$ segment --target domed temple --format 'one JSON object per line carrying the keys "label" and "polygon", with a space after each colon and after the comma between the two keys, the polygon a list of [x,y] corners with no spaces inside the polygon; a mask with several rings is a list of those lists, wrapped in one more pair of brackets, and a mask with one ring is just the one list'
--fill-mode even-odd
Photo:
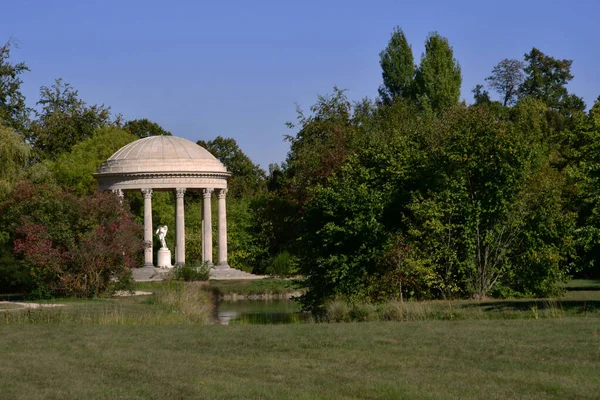
{"label": "domed temple", "polygon": [[[145,267],[154,267],[153,254],[152,198],[154,191],[174,191],[176,195],[175,265],[185,264],[185,223],[184,196],[187,191],[201,191],[203,195],[203,213],[202,246],[203,262],[217,269],[230,269],[227,260],[227,232],[226,209],[227,180],[230,174],[222,163],[205,149],[189,140],[173,136],[153,136],[135,141],[121,148],[102,164],[94,176],[98,181],[100,190],[111,190],[122,198],[125,191],[141,191],[144,199],[144,217]],[[218,199],[218,252],[217,265],[213,265],[211,201],[214,192]]]}

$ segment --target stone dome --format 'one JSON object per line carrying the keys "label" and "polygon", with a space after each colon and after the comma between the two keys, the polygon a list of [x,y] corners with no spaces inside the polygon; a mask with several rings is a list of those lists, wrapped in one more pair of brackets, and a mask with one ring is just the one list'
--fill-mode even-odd
{"label": "stone dome", "polygon": [[98,170],[98,174],[149,173],[162,173],[166,172],[175,173],[203,172],[208,173],[226,173],[227,171],[224,165],[204,148],[189,140],[173,136],[151,136],[133,142],[121,148],[103,163]]}
{"label": "stone dome", "polygon": [[210,188],[227,188],[227,179],[230,175],[225,166],[207,150],[193,142],[186,139],[174,136],[153,136],[140,139],[124,146],[103,162],[94,176],[99,181],[99,190],[126,190],[152,188],[157,190],[184,187],[191,189]]}

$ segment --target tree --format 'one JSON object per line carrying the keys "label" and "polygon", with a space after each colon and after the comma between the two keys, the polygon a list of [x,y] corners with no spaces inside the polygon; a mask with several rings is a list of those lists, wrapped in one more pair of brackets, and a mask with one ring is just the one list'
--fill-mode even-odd
{"label": "tree", "polygon": [[25,98],[21,92],[20,87],[22,83],[20,76],[23,72],[30,71],[24,62],[13,64],[9,62],[11,46],[15,46],[13,42],[10,40],[0,47],[0,124],[10,127],[21,133],[23,133],[28,125],[30,110],[25,104]]}
{"label": "tree", "polygon": [[139,138],[143,138],[151,136],[167,135],[172,136],[171,132],[165,130],[158,124],[147,119],[137,119],[135,120],[127,121],[123,127],[123,129],[136,136]]}
{"label": "tree", "polygon": [[535,47],[529,53],[525,54],[526,65],[524,68],[525,78],[518,91],[520,97],[531,96],[543,101],[549,107],[556,110],[567,108],[571,110],[575,107],[582,110],[585,109],[585,105],[580,98],[575,99],[570,96],[566,87],[567,83],[573,79],[571,71],[572,60],[562,59],[557,59],[546,55]]}
{"label": "tree", "polygon": [[379,89],[379,94],[385,102],[390,102],[397,98],[409,99],[412,95],[413,85],[415,70],[414,60],[411,47],[408,43],[405,35],[401,28],[396,27],[393,32],[390,40],[385,50],[380,53],[380,64],[382,71],[383,84]]}
{"label": "tree", "polygon": [[487,91],[483,89],[483,85],[479,84],[477,84],[473,90],[472,88],[472,92],[474,96],[475,104],[476,105],[490,104],[491,100]]}
{"label": "tree", "polygon": [[110,115],[110,109],[100,105],[87,106],[85,102],[78,97],[78,91],[72,88],[70,84],[64,82],[58,78],[51,87],[42,86],[40,90],[40,99],[37,104],[42,106],[42,110],[37,120],[32,123],[29,135],[29,139],[33,146],[36,157],[43,159],[54,159],[64,152],[68,152],[75,144],[86,138],[91,137],[96,129],[111,124]]}
{"label": "tree", "polygon": [[265,172],[257,165],[253,163],[250,159],[239,147],[235,139],[218,136],[213,140],[206,142],[201,140],[196,143],[203,147],[223,163],[228,170],[232,175],[228,184],[228,195],[232,197],[237,198],[254,195],[259,191],[264,184],[265,178]]}
{"label": "tree", "polygon": [[[301,203],[306,199],[308,188],[326,179],[340,168],[354,147],[353,142],[356,131],[356,125],[353,119],[353,108],[344,91],[334,86],[334,93],[326,96],[318,96],[317,103],[310,108],[311,115],[307,116],[299,108],[297,109],[299,130],[295,136],[287,135],[286,139],[292,144],[285,163],[285,173],[292,184],[290,189],[297,201]],[[289,128],[297,128],[294,124],[288,123]]]}
{"label": "tree", "polygon": [[441,111],[457,104],[459,100],[462,80],[460,66],[458,62],[453,56],[453,50],[447,39],[435,32],[428,35],[425,45],[425,51],[422,56],[419,68],[417,70],[415,79],[417,98],[422,107],[430,107],[434,111]]}
{"label": "tree", "polygon": [[505,59],[501,61],[493,68],[492,73],[486,80],[492,89],[498,92],[502,96],[504,106],[512,105],[516,102],[518,89],[523,81],[524,77],[523,71],[524,63],[518,60],[512,59]]}
{"label": "tree", "polygon": [[14,182],[19,178],[29,159],[30,155],[30,148],[21,135],[11,128],[0,125],[0,164],[3,168],[0,168],[0,193],[2,192],[1,188],[9,183]]}
{"label": "tree", "polygon": [[57,183],[79,195],[92,194],[97,189],[97,182],[93,175],[104,161],[122,147],[136,140],[135,136],[121,129],[110,127],[104,127],[96,130],[91,138],[88,138],[74,145],[71,150],[60,155],[55,160],[48,163]]}

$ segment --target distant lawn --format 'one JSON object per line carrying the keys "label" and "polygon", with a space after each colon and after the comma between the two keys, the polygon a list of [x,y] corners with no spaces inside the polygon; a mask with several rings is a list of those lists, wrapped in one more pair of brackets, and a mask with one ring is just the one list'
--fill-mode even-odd
{"label": "distant lawn", "polygon": [[217,326],[176,325],[168,326],[98,326],[65,324],[53,326],[27,325],[0,325],[0,385],[3,399],[182,399],[195,398],[218,399],[597,399],[600,392],[600,318],[574,318],[526,320],[434,321],[407,323],[369,323],[260,326],[254,325]]}
{"label": "distant lawn", "polygon": [[221,296],[236,294],[248,296],[249,295],[259,295],[266,294],[277,295],[295,292],[299,291],[297,282],[293,280],[265,278],[267,279],[251,280],[210,280],[210,288]]}
{"label": "distant lawn", "polygon": [[569,291],[588,290],[596,290],[600,291],[600,280],[592,279],[573,279],[562,285],[564,287]]}

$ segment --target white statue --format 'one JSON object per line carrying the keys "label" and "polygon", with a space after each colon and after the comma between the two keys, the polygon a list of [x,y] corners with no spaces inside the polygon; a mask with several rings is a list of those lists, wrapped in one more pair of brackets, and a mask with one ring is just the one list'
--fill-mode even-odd
{"label": "white statue", "polygon": [[156,234],[158,235],[161,242],[162,248],[167,248],[166,244],[165,239],[168,229],[169,228],[165,225],[163,226],[159,226],[157,230],[156,229]]}

